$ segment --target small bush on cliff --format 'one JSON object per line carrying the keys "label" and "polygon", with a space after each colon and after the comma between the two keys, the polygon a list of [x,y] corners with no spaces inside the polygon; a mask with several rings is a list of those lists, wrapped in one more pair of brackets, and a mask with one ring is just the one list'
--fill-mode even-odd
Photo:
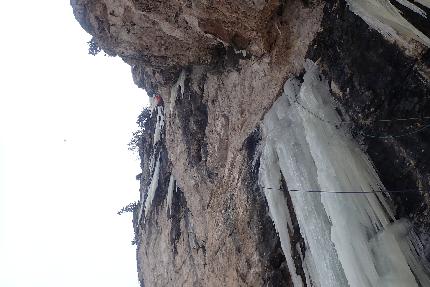
{"label": "small bush on cliff", "polygon": [[132,138],[128,144],[128,148],[130,151],[134,151],[138,150],[138,148],[142,134],[142,131],[140,130],[133,132]]}
{"label": "small bush on cliff", "polygon": [[102,49],[99,47],[94,37],[87,43],[89,45],[88,50],[88,52],[89,54],[94,56],[101,52]]}
{"label": "small bush on cliff", "polygon": [[139,115],[136,123],[138,124],[139,128],[137,131],[133,132],[133,135],[131,140],[128,145],[128,149],[132,151],[138,150],[139,146],[143,145],[141,140],[143,135],[143,133],[147,128],[148,120],[151,116],[151,112],[149,108],[145,108],[140,115]]}
{"label": "small bush on cliff", "polygon": [[137,209],[138,205],[138,203],[137,202],[133,202],[125,206],[119,211],[118,210],[117,214],[120,215],[126,212],[133,212]]}
{"label": "small bush on cliff", "polygon": [[141,129],[145,130],[147,127],[148,120],[151,118],[151,112],[149,108],[144,108],[144,109],[140,115],[138,117],[137,122],[136,122]]}
{"label": "small bush on cliff", "polygon": [[124,213],[128,212],[132,212],[133,214],[133,220],[134,236],[133,240],[131,242],[132,245],[136,245],[137,243],[137,235],[138,233],[136,221],[137,221],[137,214],[139,211],[139,201],[135,202],[133,202],[125,206],[119,211],[117,213],[118,215],[122,215]]}

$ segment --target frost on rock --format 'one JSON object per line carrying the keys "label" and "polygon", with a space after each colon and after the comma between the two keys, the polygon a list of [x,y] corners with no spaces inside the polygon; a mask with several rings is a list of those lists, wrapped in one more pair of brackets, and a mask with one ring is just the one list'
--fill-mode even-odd
{"label": "frost on rock", "polygon": [[[295,286],[303,286],[303,281],[309,286],[332,287],[336,286],[371,287],[430,286],[429,276],[424,260],[416,253],[418,243],[406,220],[397,220],[393,217],[388,199],[382,194],[362,194],[308,193],[307,190],[344,191],[360,192],[385,189],[367,156],[345,130],[340,129],[333,124],[341,120],[337,113],[329,91],[329,86],[313,62],[307,61],[303,83],[294,78],[287,81],[284,87],[284,92],[265,116],[262,125],[264,145],[262,149],[260,172],[260,182],[267,200],[270,214],[280,238],[282,248]],[[288,230],[291,224],[286,200],[279,187],[283,176],[291,196],[292,208],[295,213],[306,248],[302,263],[306,279],[298,278],[291,254],[291,242]]]}
{"label": "frost on rock", "polygon": [[[399,10],[387,0],[346,0],[352,12],[356,14],[360,17],[370,26],[385,36],[395,39],[407,44],[409,39],[413,39],[429,47],[430,47],[430,39],[415,27],[407,20],[404,18]],[[401,4],[425,18],[425,12],[410,1],[406,0],[396,0]],[[430,6],[430,1],[426,0],[420,0],[419,3],[428,7]]]}
{"label": "frost on rock", "polygon": [[172,113],[175,107],[175,104],[178,92],[178,89],[180,89],[180,93],[182,97],[184,93],[185,83],[185,71],[182,71],[176,83],[172,86],[171,90],[170,103],[170,113]]}

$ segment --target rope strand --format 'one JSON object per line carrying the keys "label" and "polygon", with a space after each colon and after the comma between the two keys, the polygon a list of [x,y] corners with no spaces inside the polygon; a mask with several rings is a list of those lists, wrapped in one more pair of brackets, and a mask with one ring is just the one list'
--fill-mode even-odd
{"label": "rope strand", "polygon": [[[430,190],[415,189],[393,190],[387,190],[365,191],[339,191],[317,190],[308,190],[292,189],[288,189],[287,192],[296,192],[317,193],[325,193],[344,194],[348,193],[353,194],[367,194],[388,193],[430,193]],[[274,188],[261,186],[262,188],[270,190],[277,190],[282,191],[283,189],[278,188]]]}
{"label": "rope strand", "polygon": [[[384,136],[376,135],[371,135],[360,131],[359,134],[364,137],[371,138],[378,138],[382,139],[397,138],[413,135],[421,132],[430,127],[430,123],[424,126],[413,131],[395,135],[388,135]],[[310,110],[299,102],[297,97],[293,100],[297,105],[314,117],[319,120],[326,123],[338,128],[338,125],[345,124],[356,124],[352,121],[344,121],[334,122],[323,119],[321,116]],[[430,116],[425,116],[421,117],[401,118],[388,119],[372,120],[366,120],[361,122],[369,124],[379,122],[383,122],[383,123],[403,121],[403,122],[408,121],[419,121],[430,120]]]}

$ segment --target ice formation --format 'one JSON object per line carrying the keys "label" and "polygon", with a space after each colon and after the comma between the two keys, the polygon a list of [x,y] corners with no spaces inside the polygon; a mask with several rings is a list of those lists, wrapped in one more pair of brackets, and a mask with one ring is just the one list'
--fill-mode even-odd
{"label": "ice formation", "polygon": [[[153,199],[154,199],[155,193],[158,187],[159,176],[160,172],[160,156],[158,156],[149,187],[146,193],[145,193],[141,193],[140,205],[138,217],[138,222],[140,222],[142,217],[142,214],[145,218],[149,212],[150,211]],[[146,194],[146,198],[141,198]]]}
{"label": "ice formation", "polygon": [[[407,20],[402,15],[400,11],[387,0],[346,0],[350,7],[351,11],[361,17],[367,24],[375,29],[385,36],[396,39],[406,44],[407,44],[409,39],[413,39],[429,47],[430,47],[430,39],[415,27]],[[422,16],[425,17],[425,12],[410,1],[406,0],[396,0],[401,4]],[[418,2],[424,6],[430,7],[430,1],[426,0],[421,0],[416,2]]]}
{"label": "ice formation", "polygon": [[[295,286],[303,286],[303,281],[321,287],[349,286],[354,287],[373,287],[430,286],[429,275],[422,258],[415,252],[417,244],[406,220],[396,220],[391,212],[389,199],[380,194],[363,194],[307,193],[306,190],[347,191],[359,192],[385,189],[368,158],[346,131],[338,128],[334,123],[341,121],[331,97],[328,84],[313,62],[307,61],[303,84],[297,79],[289,79],[284,86],[284,92],[265,116],[262,124],[263,136],[263,143],[260,168],[260,184],[264,190],[269,207],[269,211],[279,236],[290,273]],[[305,278],[299,278],[291,253],[292,248],[290,234],[292,230],[289,211],[281,186],[281,177],[284,177],[288,190],[298,190],[290,193],[292,205],[290,210],[294,210],[306,248],[305,253],[301,255]]]}
{"label": "ice formation", "polygon": [[[287,260],[287,265],[290,272],[291,278],[294,286],[303,286],[302,281],[296,270],[293,260],[291,243],[289,239],[289,229],[292,230],[292,223],[286,202],[282,190],[278,189],[274,189],[270,190],[266,189],[266,197],[269,207],[271,217],[277,229],[281,241],[281,245],[286,258],[291,258],[291,260]],[[265,155],[262,168],[263,184],[280,183],[281,181],[281,173],[278,159],[273,149],[274,147],[269,144],[266,145]],[[279,188],[279,184],[275,187]]]}
{"label": "ice formation", "polygon": [[425,12],[420,8],[408,0],[396,0],[398,3],[417,13],[426,18],[427,18],[427,16]]}
{"label": "ice formation", "polygon": [[177,98],[178,89],[180,89],[181,96],[183,96],[185,85],[185,71],[182,71],[179,76],[177,82],[173,85],[171,89],[170,104],[170,113],[172,113],[175,107],[176,98]]}
{"label": "ice formation", "polygon": [[144,212],[145,218],[149,211],[150,211],[153,199],[155,195],[156,190],[158,186],[159,177],[160,169],[160,156],[158,156],[158,157],[151,181],[149,188],[147,192],[147,197],[145,201],[145,203]]}
{"label": "ice formation", "polygon": [[[156,148],[162,136],[164,128],[164,110],[162,106],[157,106],[157,119],[154,133],[153,144],[153,152],[150,159],[149,170],[152,176],[150,184],[146,193],[141,193],[140,204],[138,216],[138,222],[140,222],[143,214],[146,217],[151,208],[152,202],[158,185],[160,169],[160,151]],[[144,197],[146,194],[146,200]]]}
{"label": "ice formation", "polygon": [[157,118],[155,130],[154,135],[153,143],[154,147],[160,140],[162,135],[162,133],[164,126],[164,111],[162,106],[158,106],[157,109]]}
{"label": "ice formation", "polygon": [[169,186],[168,185],[167,203],[167,215],[169,216],[171,215],[171,211],[172,201],[174,191],[176,183],[176,181],[173,175],[173,173],[170,177]]}
{"label": "ice formation", "polygon": [[247,55],[247,51],[242,49],[243,50],[240,50],[234,49],[235,54],[240,54],[243,56],[241,57],[246,57]]}
{"label": "ice formation", "polygon": [[415,0],[415,2],[419,3],[424,6],[428,8],[430,8],[430,0]]}
{"label": "ice formation", "polygon": [[150,109],[151,113],[151,115],[156,106],[156,100],[155,102],[154,97],[148,97],[149,101]]}

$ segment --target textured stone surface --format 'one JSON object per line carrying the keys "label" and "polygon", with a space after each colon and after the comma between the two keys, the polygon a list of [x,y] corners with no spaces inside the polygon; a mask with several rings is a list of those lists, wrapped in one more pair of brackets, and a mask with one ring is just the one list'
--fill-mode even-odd
{"label": "textured stone surface", "polygon": [[[381,133],[402,131],[398,126],[388,131],[362,121],[379,117],[406,116],[429,112],[429,50],[421,46],[405,55],[405,51],[384,39],[348,10],[344,1],[257,0],[194,1],[188,0],[163,1],[125,0],[71,0],[75,15],[83,28],[93,35],[96,43],[109,54],[119,56],[132,67],[133,79],[138,86],[147,90],[150,95],[160,94],[164,101],[166,124],[162,139],[156,146],[152,146],[155,117],[147,112],[140,117],[145,123],[139,142],[142,170],[140,191],[144,196],[150,183],[150,159],[153,154],[160,154],[162,168],[153,208],[146,221],[134,219],[137,244],[137,260],[140,282],[146,286],[289,286],[290,278],[276,233],[267,212],[267,205],[258,184],[259,122],[279,95],[286,78],[301,75],[306,56],[317,62],[331,81],[332,90],[354,122],[353,129],[360,136],[360,131]],[[430,135],[427,131],[407,138],[386,140],[369,138],[364,141],[383,181],[391,189],[410,187],[428,188],[430,183],[429,146]],[[426,230],[428,206],[421,194],[411,197],[394,197],[400,215],[410,215],[417,227]],[[172,214],[168,216],[166,196],[171,173],[176,178],[178,189],[173,198]],[[172,89],[182,72],[185,76],[184,87],[172,95]],[[405,130],[416,128],[408,125]]]}

